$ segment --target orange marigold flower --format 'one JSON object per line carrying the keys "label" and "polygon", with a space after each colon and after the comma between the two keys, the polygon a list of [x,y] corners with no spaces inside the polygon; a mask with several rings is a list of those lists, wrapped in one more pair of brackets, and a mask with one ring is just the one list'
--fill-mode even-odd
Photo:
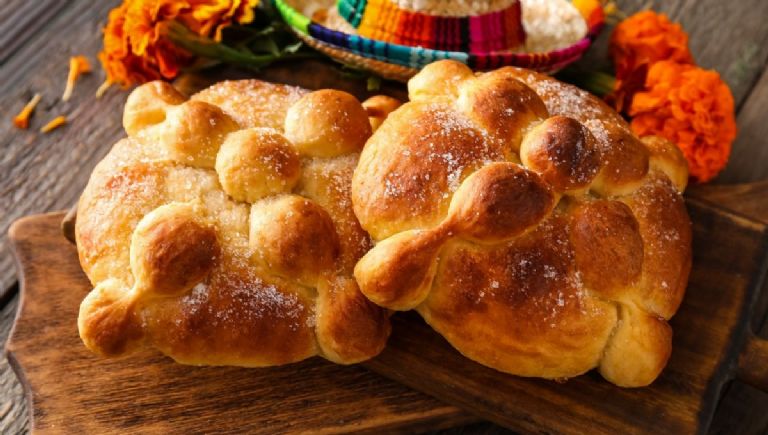
{"label": "orange marigold flower", "polygon": [[127,86],[163,78],[168,79],[174,78],[181,68],[191,63],[194,57],[185,50],[173,44],[167,36],[169,25],[176,20],[198,35],[207,37],[213,36],[220,38],[222,29],[235,22],[242,24],[250,23],[254,17],[254,8],[259,4],[258,0],[188,0],[184,1],[162,0],[125,0],[123,4],[110,12],[108,22],[104,30],[104,47],[98,56],[106,71],[108,83],[117,83]]}
{"label": "orange marigold flower", "polygon": [[671,22],[666,15],[647,10],[636,14],[624,20],[615,27],[610,40],[609,53],[614,63],[617,79],[623,81],[639,68],[663,60],[669,60],[681,63],[693,63],[693,59],[688,46],[688,36],[679,24]]}
{"label": "orange marigold flower", "polygon": [[251,23],[255,17],[254,10],[259,5],[259,0],[238,0],[234,1],[226,0],[189,0],[191,5],[192,15],[195,22],[200,23],[200,27],[195,31],[201,35],[209,35],[213,32],[216,40],[220,42],[222,35],[222,29],[234,22],[241,24]]}
{"label": "orange marigold flower", "polygon": [[128,86],[162,78],[156,60],[147,56],[141,56],[134,54],[130,36],[127,32],[126,27],[128,4],[124,4],[110,11],[107,25],[104,29],[103,49],[98,56],[106,72],[108,83],[118,83],[124,86]]}
{"label": "orange marigold flower", "polygon": [[631,125],[633,131],[641,137],[653,135],[661,136],[677,144],[683,152],[688,162],[691,177],[698,182],[706,182],[715,177],[726,165],[737,130],[734,113],[734,101],[730,89],[722,80],[717,72],[700,68],[695,66],[668,61],[662,61],[654,64],[649,68],[643,91],[636,93],[632,99],[628,112],[632,118]]}

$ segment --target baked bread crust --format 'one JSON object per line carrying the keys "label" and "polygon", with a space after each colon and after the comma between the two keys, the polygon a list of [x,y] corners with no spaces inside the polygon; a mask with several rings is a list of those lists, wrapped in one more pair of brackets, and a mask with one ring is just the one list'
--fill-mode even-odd
{"label": "baked bread crust", "polygon": [[345,92],[326,90],[314,92],[252,80],[220,82],[188,99],[162,81],[139,86],[127,99],[123,121],[128,137],[119,141],[95,169],[79,203],[76,236],[81,265],[95,287],[82,302],[78,323],[80,334],[87,347],[104,356],[117,356],[143,347],[154,347],[181,363],[203,365],[269,366],[294,362],[317,354],[337,363],[356,363],[380,353],[390,332],[387,312],[369,302],[360,292],[351,273],[356,262],[370,247],[370,239],[353,215],[349,194],[352,174],[364,141],[372,134],[367,112],[355,98]]}
{"label": "baked bread crust", "polygon": [[425,68],[409,82],[410,101],[392,113],[368,141],[352,180],[352,202],[361,224],[379,243],[356,264],[355,275],[363,293],[376,304],[394,310],[416,309],[428,323],[464,355],[487,366],[512,374],[557,379],[573,377],[596,367],[606,379],[622,387],[649,385],[664,367],[671,352],[672,330],[666,321],[675,314],[684,293],[691,264],[691,228],[682,195],[688,177],[685,161],[676,146],[660,138],[638,139],[619,115],[590,94],[544,75],[510,67],[475,76],[463,63],[441,60]]}

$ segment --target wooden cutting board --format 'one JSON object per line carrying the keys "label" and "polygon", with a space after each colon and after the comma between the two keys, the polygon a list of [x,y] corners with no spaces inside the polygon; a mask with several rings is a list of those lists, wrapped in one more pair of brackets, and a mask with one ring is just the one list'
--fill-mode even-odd
{"label": "wooden cutting board", "polygon": [[100,359],[86,350],[79,339],[76,322],[79,303],[92,287],[80,268],[75,247],[61,235],[60,225],[63,213],[27,217],[16,222],[10,231],[19,270],[21,301],[17,320],[6,348],[10,362],[25,386],[32,410],[32,427],[35,432],[96,434],[105,433],[269,433],[410,432],[470,423],[478,419],[458,409],[357,366],[340,366],[315,358],[296,364],[270,369],[246,369],[223,367],[194,367],[175,364],[170,359],[149,351],[116,360]]}
{"label": "wooden cutting board", "polygon": [[[156,354],[144,353],[116,360],[100,360],[87,352],[77,338],[76,313],[80,299],[91,288],[79,267],[75,250],[60,234],[61,213],[24,218],[10,229],[19,265],[22,295],[19,317],[8,344],[9,357],[31,394],[34,428],[83,432],[100,432],[115,428],[148,431],[318,432],[415,430],[449,426],[473,420],[470,416],[358,367],[337,367],[317,359],[276,369],[197,368],[178,365]],[[621,389],[606,382],[594,372],[562,383],[504,375],[463,358],[414,314],[398,314],[393,317],[394,330],[386,351],[364,365],[371,370],[482,417],[524,432],[572,433],[705,433],[725,383],[736,377],[763,389],[768,389],[768,343],[753,334],[750,319],[763,319],[768,298],[758,292],[765,276],[768,241],[768,182],[755,185],[704,190],[688,196],[687,203],[694,225],[694,265],[685,301],[671,323],[675,331],[673,355],[663,375],[649,388]],[[741,211],[765,218],[748,218]]]}

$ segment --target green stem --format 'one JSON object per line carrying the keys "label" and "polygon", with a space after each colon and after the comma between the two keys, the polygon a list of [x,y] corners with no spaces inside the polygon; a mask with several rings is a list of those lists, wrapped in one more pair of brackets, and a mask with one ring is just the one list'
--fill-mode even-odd
{"label": "green stem", "polygon": [[557,79],[573,84],[598,96],[603,97],[614,91],[616,81],[615,77],[607,73],[594,71],[593,72],[562,71],[556,75]]}
{"label": "green stem", "polygon": [[212,40],[195,34],[186,29],[182,24],[174,22],[169,27],[169,31],[168,36],[174,43],[195,55],[212,59],[216,59],[231,64],[244,67],[257,68],[265,66],[274,61],[280,59],[299,59],[317,57],[316,53],[308,52],[282,52],[278,55],[272,54],[267,54],[259,55],[243,52]]}

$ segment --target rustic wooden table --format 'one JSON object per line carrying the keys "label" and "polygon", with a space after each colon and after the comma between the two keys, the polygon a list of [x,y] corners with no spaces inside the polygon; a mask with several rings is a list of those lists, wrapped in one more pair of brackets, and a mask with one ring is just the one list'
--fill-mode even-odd
{"label": "rustic wooden table", "polygon": [[[14,266],[5,235],[11,222],[24,215],[67,208],[75,202],[93,167],[123,133],[120,122],[121,110],[127,94],[114,89],[98,100],[94,99],[95,90],[103,80],[103,74],[98,68],[79,82],[73,99],[66,103],[58,101],[63,90],[70,55],[84,54],[94,61],[101,44],[101,31],[108,12],[118,1],[56,0],[4,0],[0,5],[0,172],[0,278],[0,339],[4,343],[12,325],[18,301]],[[624,0],[617,3],[627,13],[649,6],[667,13],[689,31],[694,58],[704,67],[717,69],[731,87],[737,103],[739,132],[728,167],[715,182],[720,184],[756,181],[768,179],[768,121],[764,109],[768,104],[768,26],[763,22],[768,15],[768,2],[761,0],[742,0],[731,2],[716,0]],[[711,433],[768,433],[768,395],[735,381],[728,387],[717,411]],[[27,403],[21,386],[3,356],[0,360],[0,433],[28,432],[29,420]],[[24,131],[12,127],[11,118],[36,91],[44,97],[34,116],[31,129]],[[46,136],[36,132],[43,123],[60,114],[66,114],[70,124]],[[604,62],[607,30],[583,62]],[[501,433],[502,429],[490,424],[478,424],[450,431],[454,433]]]}

